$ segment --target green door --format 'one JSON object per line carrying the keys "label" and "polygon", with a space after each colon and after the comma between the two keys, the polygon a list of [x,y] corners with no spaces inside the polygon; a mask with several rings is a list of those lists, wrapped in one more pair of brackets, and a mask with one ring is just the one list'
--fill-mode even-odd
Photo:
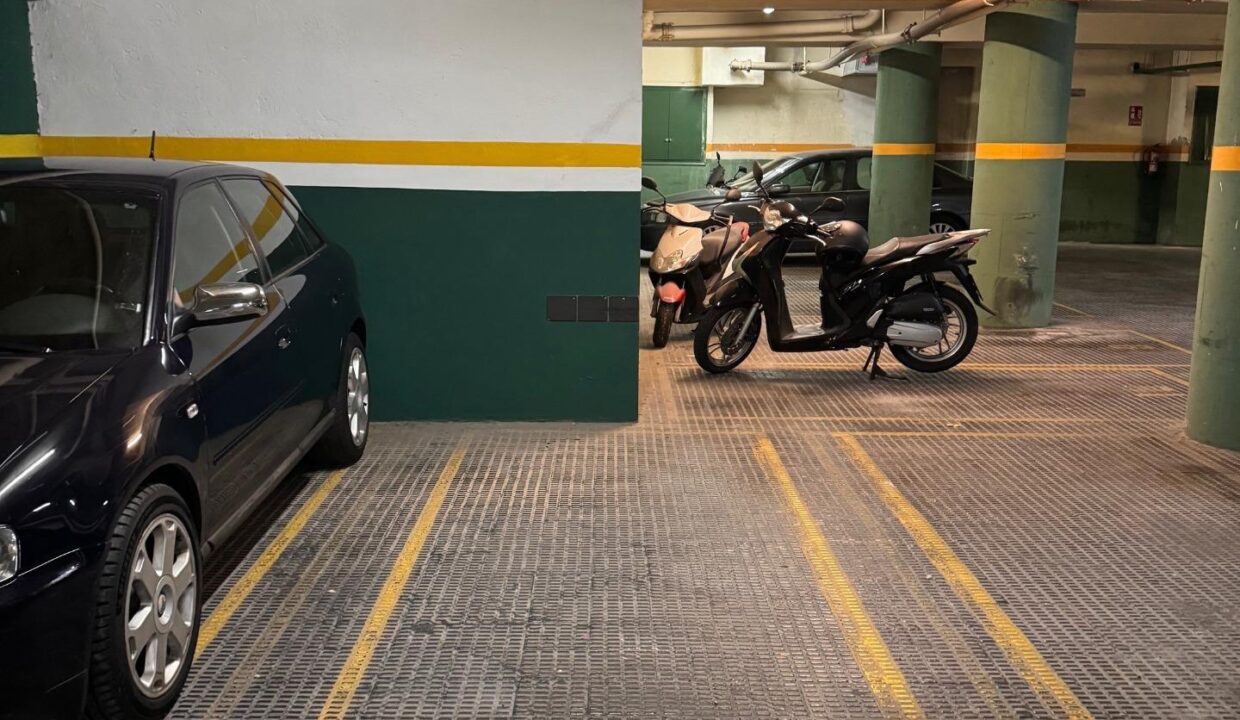
{"label": "green door", "polygon": [[705,93],[702,88],[656,87],[643,87],[643,162],[702,162],[704,155]]}

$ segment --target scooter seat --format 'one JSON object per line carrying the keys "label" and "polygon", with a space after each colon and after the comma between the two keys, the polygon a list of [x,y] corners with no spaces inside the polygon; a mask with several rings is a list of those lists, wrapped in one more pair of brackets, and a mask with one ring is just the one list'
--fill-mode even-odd
{"label": "scooter seat", "polygon": [[703,248],[699,257],[699,262],[703,265],[709,265],[717,262],[722,258],[730,257],[740,246],[748,236],[748,225],[744,223],[733,223],[731,226],[717,230],[708,234],[701,239]]}
{"label": "scooter seat", "polygon": [[919,236],[894,238],[868,251],[863,260],[863,266],[871,266],[882,263],[895,261],[915,254],[920,248],[944,238],[946,234],[940,233]]}

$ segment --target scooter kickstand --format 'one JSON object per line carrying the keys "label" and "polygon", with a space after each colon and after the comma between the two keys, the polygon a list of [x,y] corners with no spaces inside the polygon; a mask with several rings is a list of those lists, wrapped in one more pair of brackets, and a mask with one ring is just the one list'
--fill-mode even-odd
{"label": "scooter kickstand", "polygon": [[892,375],[881,368],[878,363],[882,348],[882,344],[878,344],[873,347],[869,356],[866,362],[863,366],[863,372],[869,369],[869,380],[872,381],[878,378],[890,380],[909,382],[908,377]]}

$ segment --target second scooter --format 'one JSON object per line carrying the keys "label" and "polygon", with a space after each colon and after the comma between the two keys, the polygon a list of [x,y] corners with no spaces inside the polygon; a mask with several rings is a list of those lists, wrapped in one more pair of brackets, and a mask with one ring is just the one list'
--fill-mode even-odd
{"label": "second scooter", "polygon": [[[662,214],[663,232],[649,262],[649,274],[654,290],[651,314],[654,319],[653,346],[659,349],[667,345],[673,323],[695,323],[703,316],[705,297],[722,275],[728,260],[749,237],[748,223],[734,221],[731,215],[715,214],[688,204],[669,204],[664,196],[662,203],[653,203],[647,210]],[[651,178],[643,177],[643,187],[659,192],[657,185]],[[733,202],[740,198],[740,190],[728,190],[725,199]]]}

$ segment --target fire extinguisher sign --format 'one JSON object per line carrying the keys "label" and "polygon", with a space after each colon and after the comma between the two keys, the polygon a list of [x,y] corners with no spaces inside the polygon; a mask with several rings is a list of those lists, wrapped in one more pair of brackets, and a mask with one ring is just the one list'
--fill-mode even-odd
{"label": "fire extinguisher sign", "polygon": [[1143,122],[1143,106],[1139,105],[1130,105],[1128,113],[1128,126],[1141,126]]}

